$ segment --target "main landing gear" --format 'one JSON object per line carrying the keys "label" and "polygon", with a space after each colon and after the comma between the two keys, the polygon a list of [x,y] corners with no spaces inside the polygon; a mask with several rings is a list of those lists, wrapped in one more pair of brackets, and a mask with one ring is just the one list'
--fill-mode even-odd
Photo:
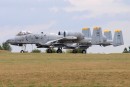
{"label": "main landing gear", "polygon": [[[47,48],[47,53],[53,53],[53,49],[49,48],[48,50]],[[62,48],[58,48],[56,52],[57,53],[62,53]]]}
{"label": "main landing gear", "polygon": [[77,53],[77,50],[75,49],[73,49],[72,53]]}
{"label": "main landing gear", "polygon": [[52,49],[50,47],[48,50],[47,48],[47,53],[52,53]]}
{"label": "main landing gear", "polygon": [[[80,50],[74,49],[73,49],[72,53],[79,53],[86,54],[87,52],[87,50],[85,49]],[[62,50],[62,48],[58,48],[56,52],[57,53],[63,53]],[[47,53],[53,53],[53,49],[49,48],[48,50],[47,48]]]}
{"label": "main landing gear", "polygon": [[86,50],[82,50],[82,54],[86,54],[87,53]]}

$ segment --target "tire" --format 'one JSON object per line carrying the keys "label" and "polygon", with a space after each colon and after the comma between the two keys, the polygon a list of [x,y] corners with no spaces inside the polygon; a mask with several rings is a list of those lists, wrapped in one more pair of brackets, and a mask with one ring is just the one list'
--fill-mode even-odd
{"label": "tire", "polygon": [[62,53],[62,51],[63,50],[59,49],[58,48],[57,53]]}
{"label": "tire", "polygon": [[47,53],[52,53],[52,50],[51,49],[47,49]]}
{"label": "tire", "polygon": [[86,54],[86,50],[82,50],[82,53],[85,54]]}
{"label": "tire", "polygon": [[24,50],[21,50],[20,53],[24,53]]}

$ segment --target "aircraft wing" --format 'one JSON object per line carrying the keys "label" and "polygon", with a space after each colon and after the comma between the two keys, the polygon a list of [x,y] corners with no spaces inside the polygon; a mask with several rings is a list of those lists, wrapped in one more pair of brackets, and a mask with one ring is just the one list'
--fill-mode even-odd
{"label": "aircraft wing", "polygon": [[63,37],[55,40],[48,41],[48,42],[44,44],[47,45],[52,45],[56,43],[58,43],[61,44],[59,43],[63,44],[60,42],[64,42],[73,40],[77,40],[77,37],[73,36],[65,36],[67,37]]}

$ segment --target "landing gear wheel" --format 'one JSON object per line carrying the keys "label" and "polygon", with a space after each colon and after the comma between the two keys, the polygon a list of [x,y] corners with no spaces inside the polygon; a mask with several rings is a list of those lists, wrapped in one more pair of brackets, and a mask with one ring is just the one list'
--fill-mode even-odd
{"label": "landing gear wheel", "polygon": [[62,53],[62,51],[63,50],[59,49],[58,48],[57,53]]}
{"label": "landing gear wheel", "polygon": [[75,49],[71,52],[76,53],[77,53],[77,50]]}
{"label": "landing gear wheel", "polygon": [[21,50],[20,53],[24,53],[24,50]]}
{"label": "landing gear wheel", "polygon": [[52,53],[52,50],[51,49],[47,49],[47,53]]}
{"label": "landing gear wheel", "polygon": [[82,50],[82,53],[85,54],[86,54],[86,50]]}
{"label": "landing gear wheel", "polygon": [[26,53],[27,52],[26,49],[26,44],[18,44],[18,46],[22,46],[22,48],[20,52],[21,53]]}

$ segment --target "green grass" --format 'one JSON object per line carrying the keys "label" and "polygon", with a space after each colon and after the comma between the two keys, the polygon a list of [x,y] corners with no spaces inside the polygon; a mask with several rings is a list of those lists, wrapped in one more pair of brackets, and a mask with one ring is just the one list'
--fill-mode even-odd
{"label": "green grass", "polygon": [[130,54],[80,54],[49,54],[41,53],[37,54],[33,53],[26,53],[22,54],[18,53],[0,53],[0,87],[130,87]]}

